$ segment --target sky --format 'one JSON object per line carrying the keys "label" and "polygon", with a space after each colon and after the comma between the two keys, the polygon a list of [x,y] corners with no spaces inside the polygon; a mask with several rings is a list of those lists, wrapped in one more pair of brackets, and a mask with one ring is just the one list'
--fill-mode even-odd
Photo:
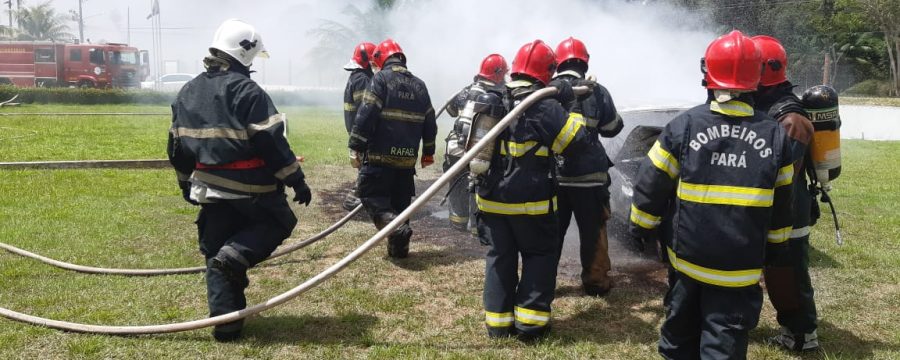
{"label": "sky", "polygon": [[[438,108],[445,99],[470,82],[482,58],[493,52],[503,54],[510,63],[520,45],[535,39],[542,39],[552,47],[569,36],[583,39],[592,55],[590,72],[611,91],[618,104],[639,106],[687,104],[705,99],[705,91],[700,87],[699,60],[709,42],[717,35],[700,15],[658,5],[625,4],[612,0],[452,0],[401,0],[401,5],[385,17],[393,31],[389,34],[405,48],[411,70],[425,81],[432,93],[432,100]],[[332,64],[311,64],[307,55],[317,40],[308,33],[325,19],[346,23],[348,19],[340,12],[350,3],[366,9],[371,0],[267,0],[247,1],[225,0],[160,0],[164,60],[178,62],[178,72],[198,73],[203,70],[200,60],[205,56],[213,34],[221,20],[239,18],[257,26],[272,57],[254,63],[254,79],[264,84],[335,87],[342,88],[346,74],[341,68],[349,59],[352,49],[348,49],[347,58]],[[131,44],[142,49],[152,49],[151,21],[147,19],[152,0],[84,0],[85,36],[93,42],[126,42],[128,38],[128,10],[131,14]],[[61,13],[77,7],[77,0],[51,0]],[[358,39],[378,43],[383,39]],[[73,22],[71,32],[77,35],[77,27]]]}

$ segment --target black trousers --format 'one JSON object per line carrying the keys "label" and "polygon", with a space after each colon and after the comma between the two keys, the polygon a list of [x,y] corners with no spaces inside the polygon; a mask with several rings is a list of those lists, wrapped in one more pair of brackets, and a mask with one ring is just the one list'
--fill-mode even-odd
{"label": "black trousers", "polygon": [[358,182],[358,191],[360,199],[378,229],[383,228],[387,223],[385,219],[400,213],[410,205],[412,198],[415,194],[414,169],[396,169],[378,166],[364,165],[360,170]]}
{"label": "black trousers", "polygon": [[575,187],[559,186],[558,191],[558,198],[559,234],[560,238],[559,249],[561,254],[564,238],[569,226],[573,215],[577,224],[580,243],[579,250],[582,269],[581,278],[585,290],[594,293],[600,293],[608,291],[611,287],[612,283],[608,273],[611,269],[611,263],[608,252],[607,222],[610,216],[608,191],[604,186],[588,187]]}
{"label": "black trousers", "polygon": [[[197,223],[199,238],[199,247],[207,261],[218,254],[219,250],[226,245],[234,249],[249,262],[251,267],[266,259],[291,233],[298,221],[288,205],[285,193],[271,193],[249,199],[225,200],[215,203],[202,204]],[[208,268],[206,274],[208,301],[211,317],[240,310],[246,307],[246,300],[243,287],[239,287],[219,270]],[[229,332],[241,330],[241,321],[216,327],[217,331]]]}
{"label": "black trousers", "polygon": [[[478,234],[492,245],[486,256],[485,282],[483,298],[486,315],[486,323],[490,336],[504,336],[511,332],[513,325],[517,333],[536,336],[543,336],[549,328],[551,313],[551,304],[554,299],[558,261],[558,227],[555,214],[539,216],[508,216],[485,213],[478,213]],[[518,275],[518,261],[521,254],[522,269],[521,280]]]}
{"label": "black trousers", "polygon": [[669,288],[664,301],[667,314],[661,329],[661,338],[659,342],[659,353],[666,359],[746,359],[750,331],[757,326],[762,305],[762,289],[757,285],[732,289],[702,284],[670,269]]}
{"label": "black trousers", "polygon": [[777,312],[777,320],[779,324],[787,329],[794,335],[809,334],[817,329],[817,314],[813,289],[809,272],[809,235],[798,238],[793,238],[788,241],[788,250],[773,263],[765,268],[765,277],[767,290],[771,301]]}

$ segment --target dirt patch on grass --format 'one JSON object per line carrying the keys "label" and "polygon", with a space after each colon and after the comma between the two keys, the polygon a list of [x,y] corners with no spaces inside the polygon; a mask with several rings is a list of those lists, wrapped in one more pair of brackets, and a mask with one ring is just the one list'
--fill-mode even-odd
{"label": "dirt patch on grass", "polygon": [[[476,236],[466,231],[453,227],[447,218],[448,204],[439,204],[446,191],[445,187],[421,209],[412,216],[411,223],[414,230],[411,246],[411,258],[396,264],[409,270],[421,270],[431,267],[483,258],[488,248],[480,244]],[[667,273],[664,265],[657,260],[651,249],[641,254],[631,248],[623,234],[622,227],[613,225],[610,228],[610,256],[613,266],[610,274],[617,288],[631,288],[643,292],[661,293],[665,291]],[[581,270],[577,229],[574,222],[568,231],[558,270],[559,279],[564,282],[580,283]],[[318,191],[319,209],[329,218],[338,218],[347,213],[342,207],[345,196],[352,185],[352,181],[345,181],[339,185]],[[432,185],[440,173],[431,169],[420,172],[415,181],[417,194],[421,194]],[[368,215],[364,211],[354,218],[355,221],[370,222]],[[422,250],[423,245],[431,245],[426,247],[432,250]]]}

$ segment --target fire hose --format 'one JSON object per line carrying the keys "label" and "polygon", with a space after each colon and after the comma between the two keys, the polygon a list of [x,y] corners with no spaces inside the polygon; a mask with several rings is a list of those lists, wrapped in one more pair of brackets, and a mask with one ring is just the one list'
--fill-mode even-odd
{"label": "fire hose", "polygon": [[[135,276],[157,276],[183,274],[201,273],[206,271],[206,266],[180,268],[158,269],[127,269],[92,267],[74,264],[53,259],[37,254],[0,242],[0,248],[9,252],[22,256],[37,260],[43,263],[63,269],[82,273],[91,274]],[[303,248],[316,242],[326,237],[341,227],[362,210],[363,206],[359,205],[338,221],[319,233],[307,239],[282,247],[269,256],[265,261],[271,260],[288,254]]]}
{"label": "fire hose", "polygon": [[[460,159],[419,196],[412,204],[387,225],[352,252],[320,273],[308,279],[296,287],[289,290],[266,301],[241,310],[213,317],[198,320],[161,325],[127,326],[92,325],[50,319],[17,312],[4,308],[0,308],[0,315],[9,319],[34,325],[72,332],[115,335],[128,335],[170,333],[194,330],[229,323],[255,315],[280,305],[297,297],[338,273],[365,254],[407,220],[453,178],[457,176],[481,150],[489,144],[529,107],[539,100],[557,94],[557,88],[549,87],[537,91],[527,97],[495,126]],[[586,87],[575,87],[576,94],[584,94],[590,90]]]}
{"label": "fire hose", "polygon": [[450,104],[455,100],[456,96],[455,95],[451,97],[445,102],[445,103],[439,110],[436,114],[435,117],[436,119],[440,117],[445,111]]}

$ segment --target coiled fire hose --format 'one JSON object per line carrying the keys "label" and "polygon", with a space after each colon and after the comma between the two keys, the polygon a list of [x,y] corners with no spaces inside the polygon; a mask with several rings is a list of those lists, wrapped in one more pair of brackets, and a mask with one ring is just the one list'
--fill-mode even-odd
{"label": "coiled fire hose", "polygon": [[[49,319],[17,312],[4,308],[0,308],[0,316],[24,323],[72,332],[115,335],[131,335],[169,333],[195,330],[236,321],[271,309],[297,297],[338,273],[370,250],[408,219],[454,177],[459,174],[478,153],[489,144],[514,120],[538,100],[557,94],[557,88],[549,87],[537,91],[527,97],[484,136],[481,140],[419,196],[415,200],[412,204],[392,221],[352,252],[336,263],[292,289],[263,302],[241,310],[213,317],[198,320],[162,325],[124,326],[92,325]],[[575,92],[580,95],[589,91],[588,87],[575,87]]]}
{"label": "coiled fire hose", "polygon": [[[74,264],[53,259],[37,254],[0,242],[0,248],[15,254],[37,260],[46,264],[67,270],[89,274],[117,275],[130,276],[157,276],[183,274],[201,273],[207,271],[205,266],[181,268],[159,269],[128,269],[106,268],[86,266]],[[307,239],[282,247],[269,256],[265,261],[271,260],[288,254],[312,244],[326,237],[341,227],[362,210],[363,206],[359,205],[338,221],[319,233]]]}

